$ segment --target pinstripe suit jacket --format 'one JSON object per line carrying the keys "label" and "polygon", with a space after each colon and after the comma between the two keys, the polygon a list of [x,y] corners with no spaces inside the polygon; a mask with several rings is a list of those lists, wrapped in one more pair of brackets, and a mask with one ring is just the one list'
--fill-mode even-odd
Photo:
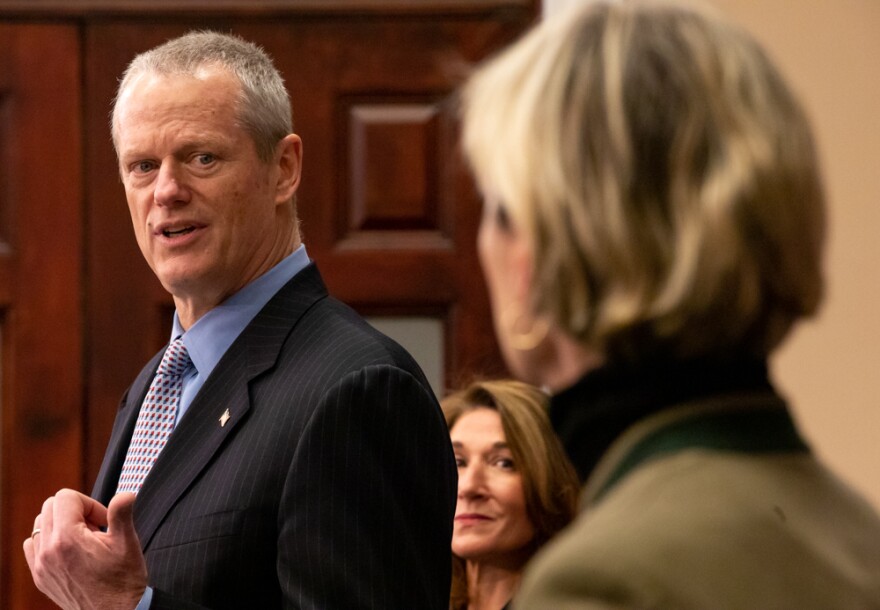
{"label": "pinstripe suit jacket", "polygon": [[[348,307],[328,296],[316,267],[311,264],[280,290],[229,348],[182,418],[145,481],[134,506],[134,518],[154,591],[152,608],[447,608],[449,595],[451,530],[457,481],[448,432],[434,395],[419,368],[405,350],[372,328]],[[146,366],[123,397],[92,496],[106,505],[113,494],[139,409],[162,353]],[[219,418],[227,409],[231,417],[222,427]]]}

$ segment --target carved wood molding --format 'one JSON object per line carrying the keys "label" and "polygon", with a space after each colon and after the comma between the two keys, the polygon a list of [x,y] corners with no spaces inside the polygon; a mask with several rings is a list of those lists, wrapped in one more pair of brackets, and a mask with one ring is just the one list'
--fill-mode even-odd
{"label": "carved wood molding", "polygon": [[0,0],[0,17],[63,17],[103,17],[149,15],[172,15],[176,16],[234,14],[258,17],[298,14],[320,14],[337,13],[349,15],[356,14],[400,14],[465,15],[496,14],[510,11],[519,14],[523,11],[534,14],[541,0],[152,0],[148,3],[136,0]]}

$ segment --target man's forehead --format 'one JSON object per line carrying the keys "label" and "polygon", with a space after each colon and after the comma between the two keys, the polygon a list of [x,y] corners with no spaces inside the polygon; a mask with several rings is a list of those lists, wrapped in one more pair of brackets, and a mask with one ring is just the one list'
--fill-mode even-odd
{"label": "man's forehead", "polygon": [[234,107],[237,103],[238,84],[226,75],[215,73],[207,73],[202,77],[178,74],[158,74],[154,73],[141,75],[128,86],[119,97],[116,109],[117,118],[128,114],[139,114],[160,109],[178,109],[182,112],[210,108],[216,111],[226,107]]}
{"label": "man's forehead", "polygon": [[196,74],[148,70],[127,78],[117,99],[113,114],[112,136],[119,155],[127,144],[133,144],[131,137],[147,135],[138,127],[153,124],[148,130],[177,124],[176,130],[191,123],[216,123],[219,117],[226,127],[237,120],[240,101],[240,83],[232,73],[218,65],[204,65]]}

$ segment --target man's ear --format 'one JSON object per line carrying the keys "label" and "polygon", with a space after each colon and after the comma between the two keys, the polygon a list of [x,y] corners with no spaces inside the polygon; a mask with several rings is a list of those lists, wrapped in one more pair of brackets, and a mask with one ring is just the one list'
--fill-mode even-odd
{"label": "man's ear", "polygon": [[294,196],[299,186],[301,177],[303,150],[301,138],[295,134],[288,134],[277,144],[274,162],[278,170],[278,177],[276,185],[276,195],[275,202],[279,205],[288,203]]}

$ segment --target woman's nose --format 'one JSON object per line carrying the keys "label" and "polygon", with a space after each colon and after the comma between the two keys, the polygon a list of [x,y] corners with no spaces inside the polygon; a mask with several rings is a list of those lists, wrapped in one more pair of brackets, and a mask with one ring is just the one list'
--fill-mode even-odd
{"label": "woman's nose", "polygon": [[486,483],[484,470],[481,465],[476,464],[471,464],[464,468],[459,470],[459,477],[458,490],[459,496],[466,497],[470,497],[484,495],[486,491],[485,487]]}

